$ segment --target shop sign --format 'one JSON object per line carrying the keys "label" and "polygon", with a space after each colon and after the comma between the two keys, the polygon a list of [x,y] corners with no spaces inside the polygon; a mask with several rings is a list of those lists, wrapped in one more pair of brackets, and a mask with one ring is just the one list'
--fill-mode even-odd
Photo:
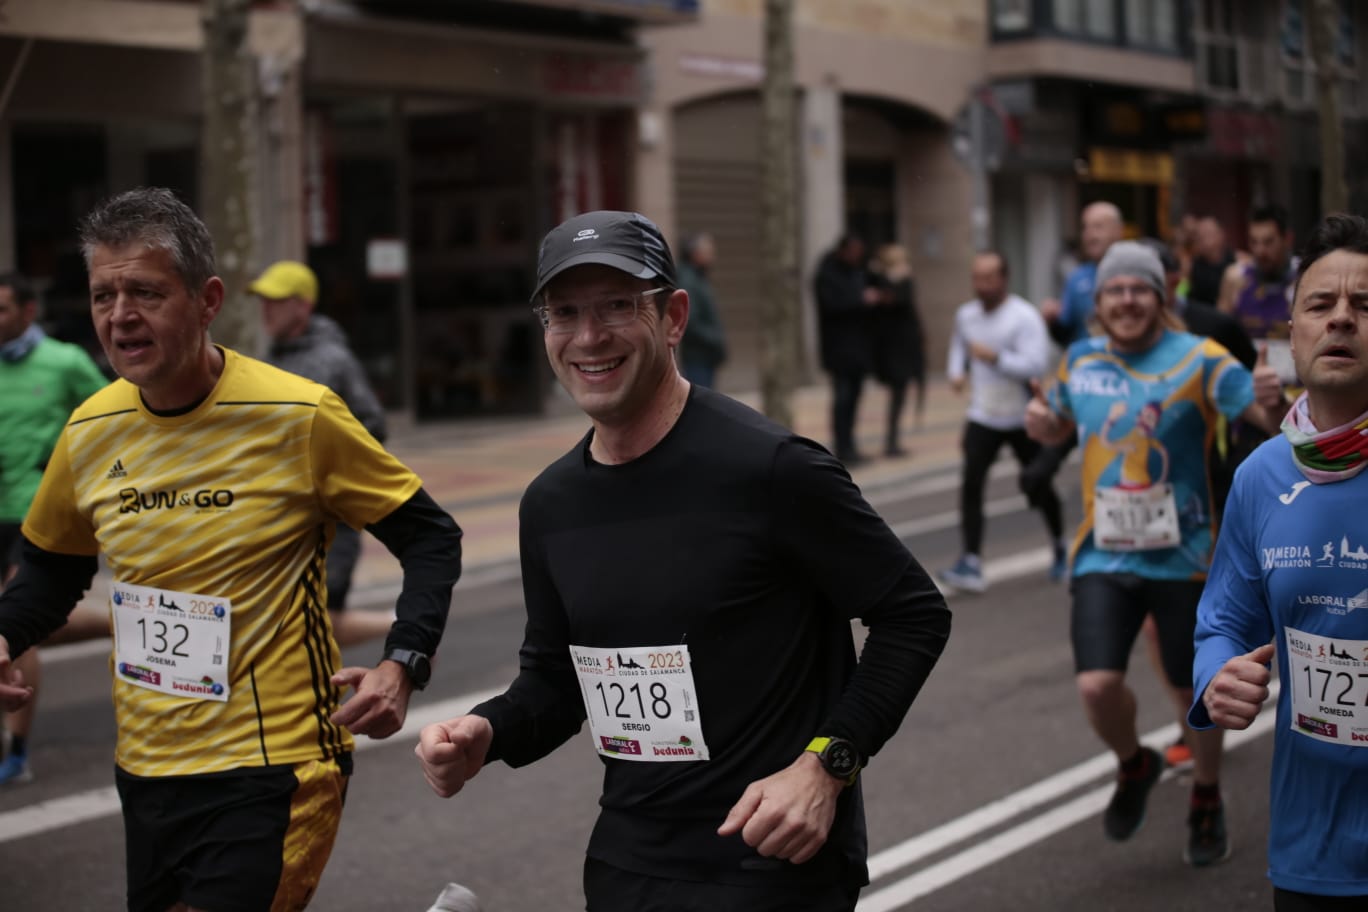
{"label": "shop sign", "polygon": [[400,238],[373,238],[368,240],[366,250],[366,266],[368,279],[377,280],[400,280],[408,273],[408,253],[406,243]]}
{"label": "shop sign", "polygon": [[642,99],[644,88],[642,64],[635,60],[596,57],[567,53],[548,53],[542,62],[542,86],[549,95],[559,98],[574,98],[617,102],[634,105]]}
{"label": "shop sign", "polygon": [[1092,181],[1114,183],[1168,185],[1172,183],[1174,174],[1173,159],[1170,154],[1133,149],[1095,148],[1089,150],[1089,176]]}

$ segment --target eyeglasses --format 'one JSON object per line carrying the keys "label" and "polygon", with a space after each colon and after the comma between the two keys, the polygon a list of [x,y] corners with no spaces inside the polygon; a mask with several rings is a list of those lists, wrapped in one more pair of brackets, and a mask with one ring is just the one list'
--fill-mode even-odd
{"label": "eyeglasses", "polygon": [[551,301],[534,307],[533,311],[540,320],[545,330],[552,334],[567,334],[576,332],[584,312],[591,312],[599,324],[606,327],[625,326],[635,321],[641,300],[662,292],[669,291],[669,287],[659,287],[635,293],[615,295],[592,302]]}
{"label": "eyeglasses", "polygon": [[1135,299],[1141,299],[1156,293],[1154,288],[1147,284],[1137,284],[1133,285],[1106,286],[1101,289],[1101,296],[1111,301],[1121,301],[1128,297]]}

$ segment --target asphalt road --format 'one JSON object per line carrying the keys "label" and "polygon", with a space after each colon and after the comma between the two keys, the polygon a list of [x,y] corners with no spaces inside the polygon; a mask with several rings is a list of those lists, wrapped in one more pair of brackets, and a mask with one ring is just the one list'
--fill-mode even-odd
{"label": "asphalt road", "polygon": [[[1266,727],[1228,750],[1224,782],[1235,855],[1224,865],[1197,872],[1181,862],[1188,787],[1180,774],[1164,780],[1152,795],[1148,822],[1131,843],[1113,844],[1103,838],[1099,813],[1109,795],[1114,768],[1084,721],[1073,689],[1066,586],[1046,580],[1046,540],[1039,517],[1026,511],[1008,471],[991,485],[986,554],[992,586],[983,596],[953,596],[954,629],[948,649],[900,731],[864,772],[874,882],[863,893],[859,910],[1163,910],[1272,909],[1264,856],[1271,735]],[[579,909],[581,853],[596,812],[600,764],[584,734],[539,763],[519,771],[492,765],[454,799],[437,799],[424,785],[412,749],[417,737],[407,730],[386,742],[365,743],[359,753],[340,836],[313,909],[424,911],[447,881],[463,882],[479,895],[487,912]],[[52,654],[32,757],[36,780],[0,791],[0,907],[11,912],[119,909],[123,903],[123,835],[112,793],[113,727],[106,656],[81,649]],[[460,585],[434,681],[412,706],[410,724],[461,713],[485,691],[501,688],[514,675],[522,622],[519,587],[493,574],[483,585]],[[958,550],[955,477],[938,474],[870,491],[871,499],[929,570],[950,564]],[[1170,742],[1176,711],[1162,694],[1139,648],[1131,663],[1147,742],[1159,748]],[[349,649],[348,662],[373,662],[374,648]],[[1076,482],[1068,487],[1067,520],[1077,520]]]}

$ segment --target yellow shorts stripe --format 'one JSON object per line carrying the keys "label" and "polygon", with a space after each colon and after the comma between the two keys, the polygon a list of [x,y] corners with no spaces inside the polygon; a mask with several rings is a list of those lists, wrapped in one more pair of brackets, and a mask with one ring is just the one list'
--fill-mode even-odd
{"label": "yellow shorts stripe", "polygon": [[294,772],[299,784],[291,801],[289,825],[282,846],[282,868],[280,880],[271,907],[271,912],[297,912],[306,908],[317,889],[338,832],[348,779],[339,768],[336,761],[309,761],[294,765]]}

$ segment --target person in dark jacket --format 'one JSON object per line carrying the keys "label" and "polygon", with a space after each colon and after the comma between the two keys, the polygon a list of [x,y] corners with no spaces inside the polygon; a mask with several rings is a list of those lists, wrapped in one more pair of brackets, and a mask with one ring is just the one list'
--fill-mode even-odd
{"label": "person in dark jacket", "polygon": [[[360,423],[382,444],[387,436],[384,411],[341,327],[331,318],[314,312],[318,297],[318,278],[307,265],[293,261],[278,261],[266,269],[248,288],[261,300],[263,326],[271,341],[266,362],[326,386],[340,397]],[[360,532],[339,522],[328,553],[326,570],[327,604],[338,644],[346,646],[387,634],[393,619],[377,612],[343,613],[362,546]]]}
{"label": "person in dark jacket", "polygon": [[709,272],[715,257],[715,243],[710,234],[699,233],[685,241],[682,260],[678,266],[679,287],[688,292],[690,300],[689,322],[679,348],[680,371],[689,382],[701,386],[714,387],[717,368],[725,361],[727,353],[724,331],[716,303],[714,290],[709,278]]}
{"label": "person in dark jacket", "polygon": [[856,448],[854,429],[863,380],[871,368],[872,356],[869,334],[870,308],[879,302],[879,291],[868,284],[866,266],[866,245],[860,237],[849,232],[841,237],[835,248],[822,259],[815,276],[814,287],[818,313],[821,365],[832,377],[832,431],[835,456],[849,466],[865,461]]}
{"label": "person in dark jacket", "polygon": [[874,374],[878,380],[888,386],[890,393],[885,452],[888,457],[907,455],[899,443],[899,426],[909,383],[915,382],[917,387],[915,411],[917,427],[921,427],[925,404],[925,365],[924,340],[909,256],[901,245],[889,244],[879,248],[871,275],[871,282],[880,294],[879,304],[870,314],[871,320]]}

